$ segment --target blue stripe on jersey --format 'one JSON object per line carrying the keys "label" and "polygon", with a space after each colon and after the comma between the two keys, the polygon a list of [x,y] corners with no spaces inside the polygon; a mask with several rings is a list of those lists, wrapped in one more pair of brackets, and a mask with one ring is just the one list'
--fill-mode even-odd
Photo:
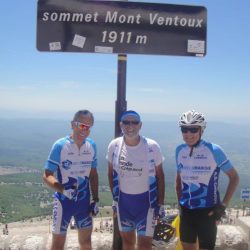
{"label": "blue stripe on jersey", "polygon": [[96,168],[97,166],[97,151],[96,144],[92,139],[88,138],[86,138],[86,142],[87,140],[92,146],[94,150],[94,154],[93,159],[91,166],[91,167]]}

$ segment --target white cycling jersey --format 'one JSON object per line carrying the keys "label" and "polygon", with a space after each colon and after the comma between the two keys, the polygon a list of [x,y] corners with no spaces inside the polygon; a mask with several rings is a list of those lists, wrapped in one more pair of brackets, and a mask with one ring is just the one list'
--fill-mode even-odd
{"label": "white cycling jersey", "polygon": [[193,152],[190,157],[190,147],[186,144],[179,145],[176,150],[176,158],[177,170],[181,177],[182,188],[182,192],[180,200],[181,205],[190,209],[205,208],[212,207],[219,203],[220,199],[218,189],[218,183],[220,170],[226,172],[233,168],[232,164],[227,158],[224,152],[218,145],[201,140],[197,146],[193,148]]}
{"label": "white cycling jersey", "polygon": [[125,144],[122,136],[113,140],[108,147],[108,152],[107,157],[109,162],[112,162],[113,169],[118,176],[119,182],[119,188],[123,193],[130,194],[139,194],[150,191],[149,190],[151,179],[155,179],[155,167],[162,163],[163,159],[159,145],[155,141],[148,138],[142,137],[140,139],[140,143],[136,146],[131,147]]}

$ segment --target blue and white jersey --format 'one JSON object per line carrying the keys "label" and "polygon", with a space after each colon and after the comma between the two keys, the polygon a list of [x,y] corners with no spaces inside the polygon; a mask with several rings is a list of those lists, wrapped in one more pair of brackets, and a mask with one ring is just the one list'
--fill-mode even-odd
{"label": "blue and white jersey", "polygon": [[186,144],[179,145],[176,150],[176,156],[177,172],[181,175],[182,191],[180,201],[181,205],[189,209],[205,208],[212,207],[219,203],[220,199],[218,189],[218,183],[220,170],[226,172],[233,168],[232,164],[227,158],[223,151],[218,145],[214,144],[201,140],[199,144],[193,148],[193,152],[190,157],[190,147]]}
{"label": "blue and white jersey", "polygon": [[[65,186],[77,186],[78,191],[78,195],[77,200],[81,200],[90,196],[89,183],[89,177],[91,168],[97,168],[96,144],[91,138],[86,138],[82,145],[80,149],[78,147],[70,136],[65,137],[60,139],[55,142],[52,148],[47,161],[45,164],[45,169],[57,174],[56,177],[59,182]],[[55,192],[56,197],[64,199],[64,197],[61,193]]]}

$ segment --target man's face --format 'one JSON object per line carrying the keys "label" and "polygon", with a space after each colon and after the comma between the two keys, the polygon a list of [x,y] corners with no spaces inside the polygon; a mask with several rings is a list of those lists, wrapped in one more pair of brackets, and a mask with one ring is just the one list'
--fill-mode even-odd
{"label": "man's face", "polygon": [[202,134],[201,127],[199,126],[183,126],[181,128],[183,139],[189,146],[193,146],[199,141]]}
{"label": "man's face", "polygon": [[137,138],[139,134],[139,132],[141,128],[141,122],[137,120],[134,116],[126,116],[120,123],[121,129],[125,137],[129,139]]}
{"label": "man's face", "polygon": [[92,127],[93,123],[92,118],[90,116],[86,115],[80,115],[77,119],[71,122],[73,133],[74,137],[78,139],[78,140],[82,140],[82,141],[89,136],[90,132],[90,128]]}

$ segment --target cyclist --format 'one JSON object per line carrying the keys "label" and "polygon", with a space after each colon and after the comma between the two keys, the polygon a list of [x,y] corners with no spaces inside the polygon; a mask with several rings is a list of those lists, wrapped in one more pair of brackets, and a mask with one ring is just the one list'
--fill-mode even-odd
{"label": "cyclist", "polygon": [[[78,239],[81,250],[91,250],[92,216],[98,214],[98,180],[96,150],[96,146],[93,140],[88,137],[90,133],[90,128],[93,126],[94,120],[93,114],[87,110],[79,110],[74,116],[71,126],[73,131],[71,135],[60,139],[55,142],[52,148],[45,166],[45,171],[43,177],[44,181],[55,191],[53,209],[53,221],[52,230],[53,236],[51,250],[64,249],[65,240],[68,226],[72,217],[74,217],[75,225],[78,230]],[[92,192],[92,202],[89,200]]]}
{"label": "cyclist", "polygon": [[[221,147],[215,144],[206,141],[201,138],[206,127],[206,122],[203,114],[195,111],[187,111],[180,116],[179,124],[185,144],[179,145],[176,150],[176,162],[177,166],[176,187],[176,192],[180,207],[180,237],[182,244],[184,250],[192,250],[196,249],[196,241],[198,237],[199,249],[214,249],[215,245],[217,229],[216,224],[224,214],[227,206],[237,186],[239,179],[237,172],[231,163],[227,158]],[[225,173],[229,180],[225,195],[221,201],[218,188],[219,175],[221,170]]]}
{"label": "cyclist", "polygon": [[130,110],[124,113],[121,118],[120,124],[123,136],[115,139],[109,144],[107,157],[109,162],[108,174],[110,187],[112,191],[114,202],[113,207],[117,216],[119,228],[122,240],[123,250],[134,250],[136,241],[136,231],[137,233],[137,242],[138,250],[143,250],[152,249],[152,239],[154,231],[154,223],[156,218],[164,216],[164,193],[165,189],[164,174],[162,166],[163,158],[158,144],[152,140],[139,135],[142,124],[140,116],[137,112]]}

